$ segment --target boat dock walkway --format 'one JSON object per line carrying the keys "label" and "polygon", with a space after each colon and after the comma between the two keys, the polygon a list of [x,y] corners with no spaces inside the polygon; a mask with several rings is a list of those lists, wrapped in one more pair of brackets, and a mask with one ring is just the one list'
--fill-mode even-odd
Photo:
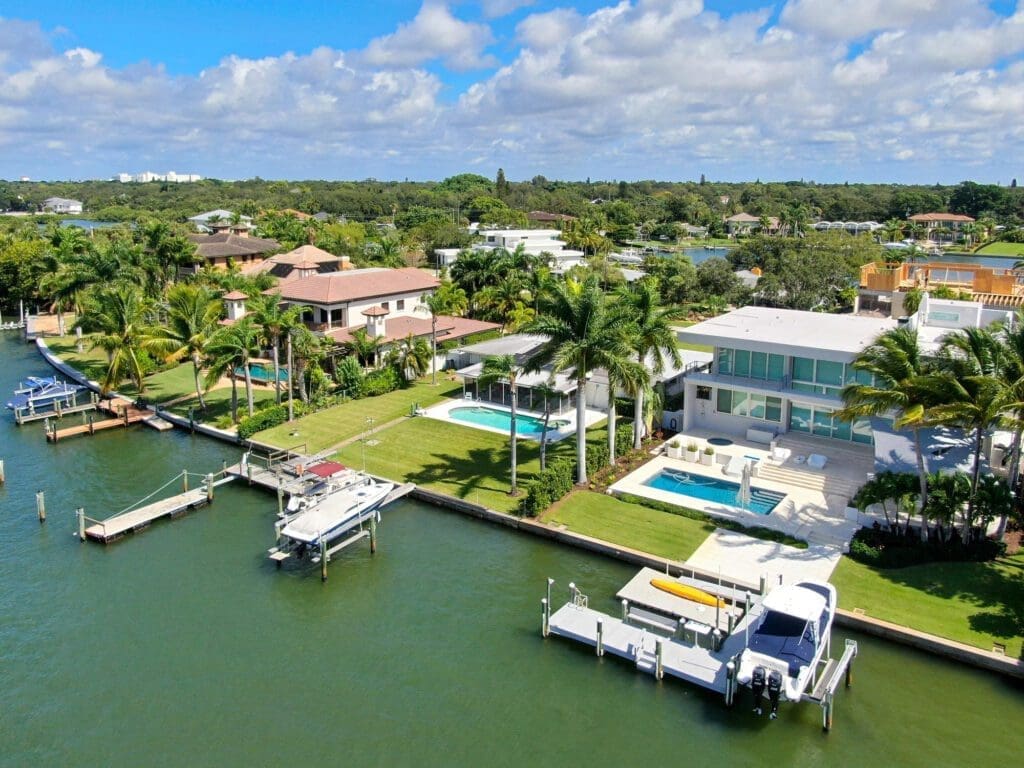
{"label": "boat dock walkway", "polygon": [[70,405],[57,400],[48,408],[37,408],[32,404],[14,409],[15,423],[20,426],[38,421],[49,419],[58,419],[78,413],[85,413],[96,410],[99,398],[95,393],[90,393],[89,401],[84,403],[75,403]]}
{"label": "boat dock walkway", "polygon": [[[59,428],[54,424],[50,424],[46,433],[47,440],[54,443],[70,437],[85,435],[117,427],[126,427],[139,423],[157,422],[167,424],[148,408],[139,408],[130,401],[122,398],[116,398],[108,401],[101,400],[95,406],[96,410],[111,414],[111,418],[95,421],[89,414],[86,423],[69,427]],[[164,429],[156,423],[153,423],[154,428]],[[167,425],[168,430],[172,426]]]}
{"label": "boat dock walkway", "polygon": [[233,481],[234,477],[223,477],[216,481],[213,475],[207,475],[199,487],[185,490],[181,493],[136,507],[177,481],[187,482],[187,476],[192,473],[183,472],[141,501],[121,512],[102,520],[97,520],[85,517],[83,509],[78,510],[79,538],[83,541],[87,539],[107,544],[122,537],[128,533],[134,533],[149,526],[152,522],[163,517],[176,517],[189,510],[212,503],[214,496],[214,487]]}

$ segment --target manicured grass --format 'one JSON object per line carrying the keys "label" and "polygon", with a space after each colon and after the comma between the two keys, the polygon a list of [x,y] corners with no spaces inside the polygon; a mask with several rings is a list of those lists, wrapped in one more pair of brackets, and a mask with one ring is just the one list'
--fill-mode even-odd
{"label": "manicured grass", "polygon": [[1004,644],[1008,657],[1017,658],[1021,656],[1024,633],[1024,553],[989,563],[935,563],[898,569],[874,569],[846,557],[842,558],[832,578],[838,591],[840,607],[847,609],[861,608],[869,616],[892,622],[991,651],[994,643]]}
{"label": "manicured grass", "polygon": [[[203,396],[207,406],[206,411],[200,411],[198,405],[198,399],[194,396],[168,408],[170,412],[187,418],[190,406],[195,409],[194,416],[196,420],[212,424],[224,417],[230,416],[231,386],[212,390]],[[274,403],[274,391],[270,388],[261,388],[253,388],[254,404],[257,411],[262,405]],[[238,387],[238,412],[241,419],[247,415],[247,409],[244,383],[240,381]]]}
{"label": "manicured grass", "polygon": [[[679,349],[684,349],[693,351],[708,352],[713,352],[714,350],[713,346],[707,345],[685,343],[683,342],[677,341],[677,345]],[[672,326],[679,328],[684,328],[697,324],[689,321],[674,321]]]}
{"label": "manicured grass", "polygon": [[985,256],[1000,256],[1020,258],[1024,258],[1024,243],[1000,242],[995,242],[987,245],[975,252],[976,255]]}
{"label": "manicured grass", "polygon": [[[364,453],[366,471],[394,480],[407,481],[503,512],[514,512],[520,499],[509,496],[509,449],[507,436],[429,418],[415,417],[376,433],[372,437],[378,444],[367,445],[360,441],[348,445],[337,454],[338,461],[362,469]],[[520,494],[539,469],[539,442],[520,439],[517,450]],[[575,440],[570,437],[548,446],[548,458],[575,454]],[[588,430],[588,442],[607,440],[606,430],[599,425]]]}
{"label": "manicured grass", "polygon": [[[461,384],[439,379],[438,386],[432,386],[427,379],[416,382],[413,386],[378,396],[353,400],[301,418],[290,424],[285,424],[256,434],[253,440],[284,448],[294,446],[297,442],[306,443],[308,451],[315,453],[361,433],[367,430],[367,418],[373,418],[375,426],[379,426],[402,416],[408,416],[413,405],[417,403],[422,407],[427,407],[447,397],[453,397],[461,392]],[[290,434],[297,431],[297,437]]]}
{"label": "manicured grass", "polygon": [[58,356],[67,364],[81,371],[91,380],[100,381],[105,374],[108,366],[106,353],[100,349],[91,349],[91,340],[89,336],[83,337],[83,350],[80,354],[76,348],[76,339],[74,335],[68,335],[62,338],[58,337],[47,337],[45,341],[52,353]]}
{"label": "manicured grass", "polygon": [[554,525],[564,525],[570,531],[675,560],[686,560],[716,527],[712,524],[622,501],[609,495],[587,491],[576,491],[548,510],[540,519]]}

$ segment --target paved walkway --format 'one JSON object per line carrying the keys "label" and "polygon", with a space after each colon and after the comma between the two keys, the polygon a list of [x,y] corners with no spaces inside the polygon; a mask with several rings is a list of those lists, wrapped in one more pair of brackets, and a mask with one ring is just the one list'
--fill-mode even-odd
{"label": "paved walkway", "polygon": [[761,576],[765,576],[769,586],[779,583],[780,575],[783,583],[790,584],[803,579],[828,580],[841,557],[841,551],[837,548],[824,545],[811,545],[805,550],[748,536],[744,534],[717,528],[687,561],[687,565],[713,573],[721,570],[722,575],[757,584]]}

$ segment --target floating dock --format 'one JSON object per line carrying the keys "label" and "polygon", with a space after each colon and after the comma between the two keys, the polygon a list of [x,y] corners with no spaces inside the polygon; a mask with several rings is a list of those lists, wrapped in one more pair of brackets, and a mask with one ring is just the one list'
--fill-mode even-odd
{"label": "floating dock", "polygon": [[[235,478],[227,477],[216,480],[214,475],[207,475],[202,485],[196,488],[140,506],[132,505],[135,509],[130,508],[103,520],[97,520],[85,517],[83,510],[78,509],[79,538],[83,541],[87,539],[107,544],[120,538],[129,533],[134,533],[147,527],[154,521],[163,517],[176,517],[189,510],[212,503],[214,496],[214,488],[227,482],[231,482]],[[177,481],[187,478],[187,472],[177,476],[148,497],[144,501]]]}
{"label": "floating dock", "polygon": [[47,424],[46,439],[54,443],[70,437],[85,435],[117,427],[126,427],[158,417],[151,409],[138,407],[128,400],[117,398],[106,401],[101,400],[95,405],[95,409],[112,415],[111,418],[96,421],[89,415],[86,423],[69,427],[59,428],[54,424]]}
{"label": "floating dock", "polygon": [[[621,601],[621,617],[614,617],[589,607],[589,599],[573,583],[569,584],[569,601],[552,613],[551,590],[554,580],[548,579],[547,595],[542,601],[542,635],[563,637],[595,648],[597,657],[609,653],[631,662],[637,670],[654,675],[659,680],[668,675],[723,695],[728,707],[734,703],[739,686],[736,677],[740,656],[746,647],[748,635],[761,614],[763,595],[696,579],[679,580],[727,600],[726,606],[719,608],[704,606],[659,590],[650,585],[651,578],[665,578],[664,574],[646,567],[616,594]],[[831,730],[834,697],[840,683],[850,684],[852,663],[857,654],[857,643],[848,639],[840,660],[830,658],[830,647],[826,652],[802,701],[821,705],[823,730]]]}

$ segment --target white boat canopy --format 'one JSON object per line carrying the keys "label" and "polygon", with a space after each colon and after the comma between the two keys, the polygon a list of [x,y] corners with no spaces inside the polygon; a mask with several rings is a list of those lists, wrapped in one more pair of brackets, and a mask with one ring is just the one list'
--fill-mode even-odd
{"label": "white boat canopy", "polygon": [[814,621],[818,620],[827,607],[826,599],[820,594],[809,589],[795,585],[789,585],[774,589],[764,599],[763,606],[768,610],[792,616],[805,621]]}

